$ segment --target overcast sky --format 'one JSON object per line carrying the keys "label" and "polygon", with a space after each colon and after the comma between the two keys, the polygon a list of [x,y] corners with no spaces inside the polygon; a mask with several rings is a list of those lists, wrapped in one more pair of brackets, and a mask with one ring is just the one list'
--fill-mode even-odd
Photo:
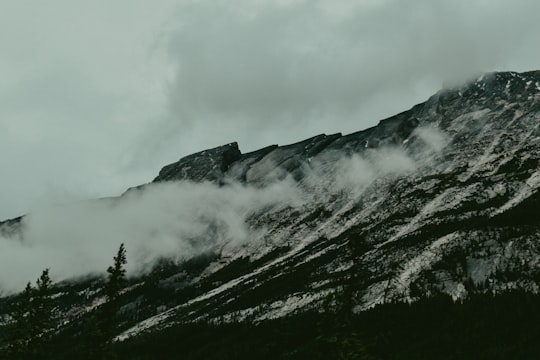
{"label": "overcast sky", "polygon": [[380,120],[425,100],[446,82],[457,82],[485,71],[540,69],[540,49],[538,45],[540,2],[521,0],[417,0],[295,1],[231,0],[223,1],[139,0],[91,1],[59,0],[40,1],[0,0],[0,219],[16,216],[44,205],[119,194],[127,187],[150,181],[164,165],[190,153],[237,140],[243,152],[274,143],[286,144],[321,133],[352,132],[374,125]]}

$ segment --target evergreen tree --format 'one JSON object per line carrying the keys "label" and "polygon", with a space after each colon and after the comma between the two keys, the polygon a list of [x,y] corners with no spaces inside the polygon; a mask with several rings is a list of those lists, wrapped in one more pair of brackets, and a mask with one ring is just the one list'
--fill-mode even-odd
{"label": "evergreen tree", "polygon": [[32,309],[32,298],[35,291],[30,282],[28,282],[24,290],[21,294],[18,300],[15,304],[11,316],[14,322],[18,325],[17,330],[21,332],[21,334],[26,334],[30,333],[29,326]]}
{"label": "evergreen tree", "polygon": [[37,280],[37,287],[35,291],[35,295],[32,308],[33,312],[32,317],[32,322],[35,328],[36,335],[53,327],[52,314],[53,306],[51,297],[50,296],[52,281],[49,275],[49,269],[45,269]]}
{"label": "evergreen tree", "polygon": [[53,307],[52,300],[50,296],[52,281],[49,275],[49,269],[45,269],[37,280],[35,289],[29,281],[25,289],[20,295],[11,314],[13,321],[11,328],[11,340],[9,348],[10,358],[15,359],[28,359],[41,358],[46,352],[46,348],[49,337],[47,333],[54,325],[52,313]]}
{"label": "evergreen tree", "polygon": [[106,294],[109,302],[116,302],[121,290],[126,282],[126,271],[124,267],[127,262],[126,256],[126,252],[123,242],[119,248],[118,252],[114,258],[114,265],[109,267],[107,270],[108,274],[108,280],[105,289]]}
{"label": "evergreen tree", "polygon": [[[28,282],[24,290],[20,295],[18,300],[14,305],[11,315],[13,321],[8,328],[9,332],[6,359],[22,359],[28,357],[29,349],[28,343],[32,335],[32,326],[31,322],[32,312],[32,298],[35,291],[30,282]],[[0,360],[5,357],[0,356]]]}
{"label": "evergreen tree", "polygon": [[93,347],[92,351],[95,351],[94,357],[112,359],[115,357],[112,351],[111,343],[114,336],[117,321],[116,316],[120,307],[119,299],[120,293],[127,281],[126,276],[125,264],[127,263],[125,246],[122,242],[114,259],[114,264],[107,269],[108,275],[104,290],[107,297],[107,302],[101,306],[96,313],[96,319],[94,325],[89,327],[88,332],[90,347]]}
{"label": "evergreen tree", "polygon": [[51,298],[51,291],[52,281],[49,275],[49,268],[43,270],[41,275],[37,280],[31,303],[30,321],[31,337],[29,344],[30,350],[30,358],[37,359],[41,359],[49,353],[48,348],[48,342],[50,338],[51,332],[54,326],[53,317],[53,302]]}

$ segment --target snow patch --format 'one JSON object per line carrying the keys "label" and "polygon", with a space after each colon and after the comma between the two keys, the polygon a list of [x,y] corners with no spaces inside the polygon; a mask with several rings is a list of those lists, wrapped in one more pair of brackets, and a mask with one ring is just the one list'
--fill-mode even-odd
{"label": "snow patch", "polygon": [[255,320],[258,321],[269,319],[273,319],[283,317],[292,313],[297,310],[305,307],[310,304],[314,302],[325,298],[334,291],[331,289],[327,289],[320,292],[314,293],[308,293],[296,294],[291,296],[286,299],[276,301],[268,305],[267,311]]}
{"label": "snow patch", "polygon": [[144,320],[141,322],[130,328],[114,338],[114,341],[123,341],[133,336],[140,334],[140,333],[161,323],[173,314],[171,309],[167,311]]}
{"label": "snow patch", "polygon": [[500,208],[493,212],[491,216],[494,216],[502,213],[515,206],[533,194],[540,186],[540,171],[538,170],[529,177],[515,196],[503,205]]}
{"label": "snow patch", "polygon": [[406,301],[412,301],[409,292],[410,283],[415,280],[420,272],[425,269],[429,269],[435,262],[440,261],[444,252],[443,247],[457,237],[457,233],[451,233],[435,241],[417,256],[407,262],[403,267],[403,271],[399,274],[395,280],[395,290],[398,294],[402,294],[405,298]]}

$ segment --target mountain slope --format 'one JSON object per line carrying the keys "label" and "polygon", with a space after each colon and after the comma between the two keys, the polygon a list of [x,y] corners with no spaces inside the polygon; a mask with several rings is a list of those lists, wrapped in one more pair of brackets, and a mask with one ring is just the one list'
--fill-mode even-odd
{"label": "mountain slope", "polygon": [[[236,316],[253,316],[256,320],[283,315],[301,307],[312,306],[354,273],[363,273],[355,290],[355,301],[359,310],[395,299],[412,300],[438,292],[450,293],[454,298],[464,298],[469,292],[500,291],[516,288],[537,291],[540,272],[539,169],[540,147],[540,72],[489,74],[460,88],[444,90],[408,111],[383,121],[374,128],[346,136],[319,136],[285,147],[275,147],[244,155],[207,180],[226,181],[230,178],[259,186],[290,174],[300,185],[312,191],[321,187],[329,193],[311,199],[301,210],[285,209],[251,217],[250,224],[268,227],[264,243],[270,245],[235,249],[235,254],[222,254],[232,259],[250,258],[254,264],[240,275],[150,320],[149,325],[174,314],[184,320],[238,312]],[[388,162],[354,192],[333,187],[339,180],[331,176],[336,169],[335,163],[355,153],[378,164]],[[256,259],[271,253],[277,247],[284,251],[257,265]],[[177,165],[176,179],[193,179],[182,173],[182,159]],[[237,144],[231,144],[215,150],[226,153]],[[319,175],[314,185],[309,180],[314,171]],[[344,165],[354,167],[354,161]]]}
{"label": "mountain slope", "polygon": [[[247,189],[264,189],[276,184],[294,188],[297,199],[289,204],[264,206],[246,213],[245,221],[250,231],[248,242],[216,242],[197,258],[181,263],[164,263],[148,275],[135,279],[124,295],[126,319],[119,340],[146,330],[194,320],[226,321],[244,319],[256,322],[283,316],[296,311],[327,306],[329,300],[346,293],[356,312],[389,301],[415,301],[441,292],[460,300],[475,293],[502,292],[515,288],[538,293],[540,276],[540,71],[522,73],[507,72],[487,74],[460,87],[442,90],[426,101],[369,129],[348,135],[321,135],[287,146],[274,145],[243,155],[235,143],[193,154],[163,168],[153,182],[130,190],[119,201],[165,183],[184,181],[213,183],[222,188],[241,185]],[[72,312],[94,301],[99,294],[99,280],[95,294],[82,296],[67,306]],[[221,224],[209,220],[207,236],[219,238]],[[16,219],[0,226],[4,233],[21,231]]]}

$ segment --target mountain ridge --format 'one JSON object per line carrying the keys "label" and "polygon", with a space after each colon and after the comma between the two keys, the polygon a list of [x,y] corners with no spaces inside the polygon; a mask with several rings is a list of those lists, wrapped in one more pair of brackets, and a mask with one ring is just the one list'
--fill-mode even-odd
{"label": "mountain ridge", "polygon": [[[277,183],[297,187],[303,200],[299,205],[267,206],[246,215],[245,221],[249,229],[264,229],[260,235],[249,234],[249,241],[244,243],[214,243],[197,270],[186,270],[185,264],[172,264],[170,272],[157,269],[158,283],[143,293],[149,279],[143,276],[124,296],[128,305],[146,309],[144,320],[133,313],[117,339],[124,339],[146,330],[170,326],[177,322],[246,320],[258,322],[310,309],[320,309],[327,300],[347,287],[355,311],[362,311],[383,303],[397,301],[412,302],[441,292],[459,300],[475,294],[498,293],[516,289],[537,293],[540,285],[540,223],[536,215],[540,212],[540,70],[522,73],[508,72],[486,74],[461,86],[441,90],[424,102],[380,122],[376,126],[350,134],[318,135],[287,146],[272,145],[246,154],[241,153],[236,142],[189,155],[164,167],[152,182],[127,191],[120,199],[134,196],[136,188],[142,191],[165,184],[186,182],[215,184],[223,188],[238,183],[247,188],[265,188]],[[99,284],[96,291],[71,305],[72,309],[86,306],[99,297]],[[16,231],[20,218],[0,223],[0,232]],[[151,291],[167,293],[166,297],[151,300]],[[210,222],[209,227],[219,232],[219,226]]]}
{"label": "mountain ridge", "polygon": [[[241,153],[237,142],[230,143],[190,154],[162,168],[159,175],[152,182],[172,180],[188,180],[192,181],[215,180],[215,173],[196,176],[187,174],[177,174],[181,171],[185,171],[185,167],[192,168],[197,166],[196,161],[201,161],[204,156],[211,159],[212,155],[223,156],[221,169],[221,176],[236,162],[249,159],[259,155],[263,157],[272,152],[301,146],[308,142],[315,148],[310,152],[306,152],[307,157],[312,156],[326,148],[336,148],[359,152],[364,148],[372,148],[382,145],[377,141],[370,141],[370,135],[381,133],[396,132],[399,136],[406,138],[418,124],[416,119],[411,115],[418,112],[422,113],[422,109],[436,103],[441,109],[446,102],[455,100],[457,93],[460,97],[478,93],[479,90],[486,92],[500,92],[504,84],[504,88],[514,93],[520,91],[527,93],[527,88],[520,88],[518,82],[514,83],[512,88],[506,86],[512,81],[523,77],[540,81],[540,71],[529,71],[524,73],[508,72],[496,72],[483,74],[478,78],[464,86],[441,90],[424,102],[418,104],[407,110],[382,120],[376,125],[369,128],[344,135],[338,133],[329,135],[321,134],[290,144],[281,146],[274,144],[246,153]],[[392,139],[388,139],[383,145],[392,144]],[[172,169],[176,170],[175,178],[170,174]],[[488,103],[494,109],[498,104]],[[399,141],[395,140],[394,145],[399,145]],[[534,85],[538,91],[538,84]]]}
{"label": "mountain ridge", "polygon": [[[539,258],[535,243],[540,233],[533,214],[538,209],[539,149],[540,71],[523,73],[496,73],[486,74],[464,86],[442,90],[423,103],[380,122],[377,126],[345,136],[337,135],[314,155],[332,157],[332,150],[339,148],[346,154],[356,154],[386,147],[406,147],[410,155],[421,164],[428,157],[432,161],[421,170],[416,170],[411,178],[398,176],[395,183],[377,184],[369,193],[384,204],[371,211],[360,211],[369,220],[359,221],[363,216],[350,216],[360,208],[358,204],[340,212],[334,226],[326,218],[322,231],[315,237],[323,240],[302,240],[298,248],[289,255],[292,265],[299,262],[293,259],[312,245],[323,248],[315,252],[308,250],[311,257],[320,258],[333,253],[327,268],[344,266],[336,263],[338,249],[353,241],[366,243],[359,264],[349,263],[349,270],[355,266],[365,266],[371,278],[356,291],[358,309],[368,308],[376,304],[398,298],[409,300],[437,291],[443,291],[458,299],[476,291],[503,291],[510,288],[521,288],[536,292]],[[309,158],[301,147],[325,137],[321,135],[283,148],[277,146],[264,155],[259,162],[271,160],[297,181],[302,181],[305,175],[303,167],[298,165],[301,161],[305,164]],[[316,286],[311,290],[283,301],[273,301],[261,320],[273,313],[282,315],[298,309],[297,303],[317,303]],[[520,234],[510,236],[515,219],[512,211],[529,213],[529,228]],[[528,259],[528,270],[519,273],[523,279],[517,282],[504,279],[513,277],[502,273],[513,272],[513,261],[523,262],[523,256]],[[259,164],[252,165],[243,173],[248,184],[264,184],[257,172]],[[443,137],[415,133],[421,124],[430,128],[434,125],[443,131]],[[183,305],[148,321],[154,326],[171,314],[182,310]],[[502,244],[484,245],[486,234]],[[233,179],[243,179],[236,173],[234,161],[227,171],[231,171]],[[317,220],[334,211],[324,205]],[[413,244],[424,237],[428,239],[425,249]],[[394,274],[382,281],[372,277],[377,274]],[[417,206],[403,205],[412,194]],[[342,257],[350,259],[355,249],[348,249]],[[506,215],[510,227],[498,227]],[[300,144],[299,148],[291,157],[286,151]],[[380,208],[395,209],[387,217]],[[489,250],[485,253],[472,251],[477,246]],[[431,151],[415,152],[427,144]],[[440,283],[440,276],[456,279]],[[287,265],[282,264],[281,276],[287,273]],[[521,198],[529,200],[520,211]],[[310,282],[315,285],[317,276],[312,273]],[[331,237],[331,228],[341,228]],[[413,245],[411,249],[399,249],[407,244]],[[309,230],[303,234],[309,238],[313,232]]]}

